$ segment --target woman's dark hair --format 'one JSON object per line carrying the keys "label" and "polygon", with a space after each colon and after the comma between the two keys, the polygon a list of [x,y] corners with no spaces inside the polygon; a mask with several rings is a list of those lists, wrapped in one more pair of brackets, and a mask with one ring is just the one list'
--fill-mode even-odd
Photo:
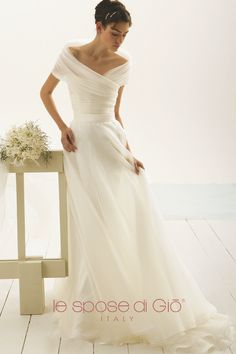
{"label": "woman's dark hair", "polygon": [[95,8],[95,22],[96,24],[100,20],[104,28],[106,28],[107,24],[112,23],[124,22],[128,22],[130,27],[132,24],[131,18],[130,14],[126,8],[120,1],[116,0],[112,1],[113,0],[101,0],[103,1],[99,2]]}

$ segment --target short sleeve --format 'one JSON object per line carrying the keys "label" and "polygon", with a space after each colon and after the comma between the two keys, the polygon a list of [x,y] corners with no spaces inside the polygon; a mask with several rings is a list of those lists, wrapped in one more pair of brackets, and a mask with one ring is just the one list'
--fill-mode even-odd
{"label": "short sleeve", "polygon": [[58,56],[55,61],[53,66],[51,72],[57,79],[65,81],[67,71],[66,60],[64,54],[64,52],[65,48],[63,47],[60,52]]}
{"label": "short sleeve", "polygon": [[129,60],[127,64],[125,67],[125,69],[121,77],[120,85],[122,86],[128,84],[130,77],[130,75],[131,65]]}
{"label": "short sleeve", "polygon": [[127,66],[126,64],[121,72],[120,79],[120,83],[119,81],[120,86],[126,85],[129,82],[130,76],[132,65],[131,57],[130,53],[126,50],[122,48],[122,51],[120,50],[121,55],[127,59],[128,61]]}

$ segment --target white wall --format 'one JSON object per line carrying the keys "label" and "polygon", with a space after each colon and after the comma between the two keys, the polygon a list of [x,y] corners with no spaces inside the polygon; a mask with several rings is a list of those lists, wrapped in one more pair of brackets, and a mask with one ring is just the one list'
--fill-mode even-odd
{"label": "white wall", "polygon": [[[133,25],[123,45],[132,55],[132,71],[129,84],[124,91],[121,112],[131,148],[138,159],[142,160],[151,181],[161,183],[234,183],[236,179],[236,166],[235,162],[236,142],[236,2],[232,0],[166,0],[144,1],[123,1],[132,15]],[[0,38],[1,54],[0,77],[1,103],[0,107],[1,135],[13,124],[21,124],[27,120],[37,120],[51,138],[51,148],[62,148],[60,141],[60,131],[45,109],[39,97],[39,91],[49,73],[64,42],[72,38],[86,38],[95,36],[94,8],[98,1],[48,1],[42,0],[38,3],[27,0],[16,1],[2,2],[0,16]],[[68,124],[72,118],[72,113],[67,89],[65,83],[60,83],[54,95],[56,104],[63,118]]]}

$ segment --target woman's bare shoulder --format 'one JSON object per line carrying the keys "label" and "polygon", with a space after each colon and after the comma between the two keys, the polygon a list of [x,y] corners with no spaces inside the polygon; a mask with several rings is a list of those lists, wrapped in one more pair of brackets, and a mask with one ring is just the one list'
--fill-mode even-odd
{"label": "woman's bare shoulder", "polygon": [[128,59],[120,55],[121,54],[114,53],[115,57],[114,55],[114,59],[115,59],[121,63],[119,64],[125,64],[128,60]]}
{"label": "woman's bare shoulder", "polygon": [[[67,47],[70,52],[76,57],[78,58],[80,55],[81,53],[83,56],[83,51],[86,55],[86,44],[82,45],[71,45]],[[116,53],[111,53],[106,59],[110,60],[114,60],[118,63],[116,64],[121,64],[121,65],[127,62],[129,60],[126,57]]]}

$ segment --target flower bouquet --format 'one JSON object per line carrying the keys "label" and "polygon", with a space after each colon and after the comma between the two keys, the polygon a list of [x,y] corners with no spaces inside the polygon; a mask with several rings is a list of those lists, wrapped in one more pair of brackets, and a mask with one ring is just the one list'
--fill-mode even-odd
{"label": "flower bouquet", "polygon": [[48,136],[40,128],[34,121],[28,121],[22,125],[18,127],[14,125],[7,133],[5,139],[1,138],[0,147],[0,161],[4,161],[9,160],[9,163],[13,164],[16,166],[22,166],[27,158],[28,159],[33,160],[39,166],[38,158],[42,157],[43,161],[47,163],[51,157],[51,152],[48,148]]}

